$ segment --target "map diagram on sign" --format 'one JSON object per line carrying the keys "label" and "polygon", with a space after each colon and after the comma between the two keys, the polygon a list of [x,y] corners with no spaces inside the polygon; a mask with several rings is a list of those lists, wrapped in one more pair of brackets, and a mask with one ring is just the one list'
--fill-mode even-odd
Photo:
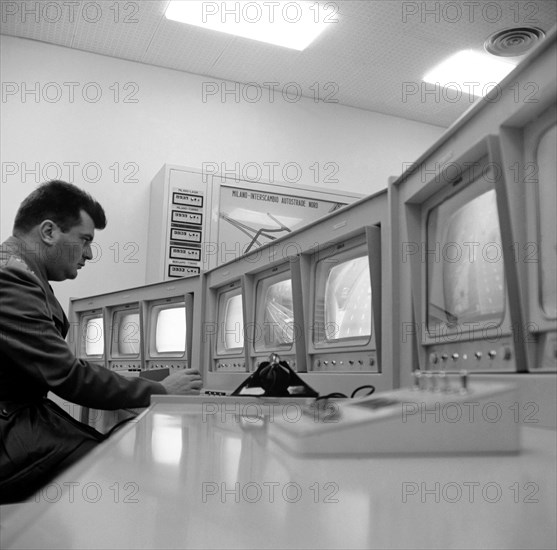
{"label": "map diagram on sign", "polygon": [[280,238],[305,225],[343,206],[343,203],[305,197],[262,192],[256,190],[231,187],[222,187],[220,195],[218,242],[236,246],[241,253],[247,253],[268,243]]}
{"label": "map diagram on sign", "polygon": [[[271,214],[267,212],[266,214],[271,220],[277,224],[277,228],[270,228],[252,227],[237,220],[233,219],[225,214],[221,214],[221,218],[228,222],[250,238],[249,245],[245,248],[244,252],[247,253],[255,246],[256,247],[262,246],[266,242],[274,240],[278,237],[273,234],[282,233],[288,233],[292,231],[289,227],[286,226]],[[260,241],[260,239],[268,239],[268,241]]]}

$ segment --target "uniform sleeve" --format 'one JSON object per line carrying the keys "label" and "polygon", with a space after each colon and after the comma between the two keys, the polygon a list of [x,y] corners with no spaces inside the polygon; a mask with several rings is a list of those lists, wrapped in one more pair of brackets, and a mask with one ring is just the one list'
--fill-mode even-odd
{"label": "uniform sleeve", "polygon": [[17,388],[17,394],[24,392],[30,395],[50,391],[62,398],[82,406],[106,409],[149,406],[151,394],[165,394],[166,390],[160,383],[142,378],[126,378],[103,367],[76,358],[54,324],[44,291],[35,275],[26,269],[4,268],[0,270],[0,358],[3,364],[0,368],[14,370],[5,374],[28,388]]}

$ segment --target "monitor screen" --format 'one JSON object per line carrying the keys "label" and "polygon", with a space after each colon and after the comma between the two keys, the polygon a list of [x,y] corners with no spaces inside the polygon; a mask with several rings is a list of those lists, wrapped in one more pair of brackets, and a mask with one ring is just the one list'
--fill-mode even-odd
{"label": "monitor screen", "polygon": [[555,219],[555,212],[557,201],[557,164],[555,158],[557,147],[557,126],[553,125],[542,135],[537,148],[536,157],[538,170],[539,224],[538,233],[539,250],[537,256],[539,260],[540,302],[542,309],[549,318],[557,318],[557,225]]}
{"label": "monitor screen", "polygon": [[357,345],[365,344],[370,341],[372,333],[372,298],[369,261],[368,256],[348,253],[336,258],[329,258],[318,261],[316,265],[315,280],[313,341],[316,346],[338,343]]}
{"label": "monitor screen", "polygon": [[242,349],[244,345],[244,332],[243,303],[242,296],[240,287],[232,290],[226,291],[221,293],[218,299],[218,306],[217,353],[222,354],[231,354],[236,353]]}
{"label": "monitor screen", "polygon": [[159,307],[153,312],[156,316],[155,327],[155,350],[157,354],[172,354],[183,355],[186,349],[186,309],[183,302],[177,304],[172,307]]}
{"label": "monitor screen", "polygon": [[83,348],[85,351],[85,356],[89,357],[94,356],[104,356],[104,322],[102,316],[90,317],[85,320],[83,334],[85,340]]}
{"label": "monitor screen", "polygon": [[427,288],[428,292],[427,323],[429,330],[447,329],[451,331],[466,323],[472,330],[482,328],[474,325],[481,322],[486,327],[494,328],[503,322],[505,303],[505,287],[503,259],[495,190],[491,189],[469,200],[468,194],[459,193],[450,197],[429,211],[427,221]]}
{"label": "monitor screen", "polygon": [[140,321],[139,312],[117,312],[115,315],[115,327],[117,331],[115,335],[116,353],[120,356],[138,356],[140,352]]}
{"label": "monitor screen", "polygon": [[292,281],[287,271],[279,276],[265,278],[258,281],[256,289],[256,311],[254,345],[255,352],[288,349],[292,348],[294,332],[294,322],[292,288]]}

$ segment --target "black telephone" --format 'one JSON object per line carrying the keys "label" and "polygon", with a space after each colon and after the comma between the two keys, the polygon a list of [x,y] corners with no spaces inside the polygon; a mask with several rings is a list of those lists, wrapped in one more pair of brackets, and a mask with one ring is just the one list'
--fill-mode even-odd
{"label": "black telephone", "polygon": [[268,361],[260,363],[256,371],[250,376],[237,388],[233,391],[231,395],[247,395],[271,397],[317,397],[318,393],[305,383],[288,364],[286,361],[282,361],[277,353],[272,353]]}

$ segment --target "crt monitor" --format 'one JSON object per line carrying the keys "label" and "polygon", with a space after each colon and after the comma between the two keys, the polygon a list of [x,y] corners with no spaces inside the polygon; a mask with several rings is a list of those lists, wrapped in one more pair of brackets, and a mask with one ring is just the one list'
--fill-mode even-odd
{"label": "crt monitor", "polygon": [[102,310],[98,310],[82,313],[79,317],[79,340],[77,348],[79,357],[88,361],[95,362],[103,362],[105,357],[104,346],[104,320]]}
{"label": "crt monitor", "polygon": [[139,304],[129,304],[121,306],[116,306],[112,308],[111,315],[112,324],[111,329],[111,351],[109,361],[109,368],[122,374],[131,375],[138,375],[141,370],[141,363],[142,353],[141,349],[142,335],[142,331],[141,318]]}
{"label": "crt monitor", "polygon": [[372,310],[371,283],[369,271],[369,261],[366,254],[360,255],[356,252],[332,261],[327,259],[319,261],[316,267],[315,307],[314,342],[315,346],[330,345],[344,341],[349,342],[368,342],[372,335]]}
{"label": "crt monitor", "polygon": [[457,334],[465,327],[500,326],[505,312],[505,277],[501,248],[501,238],[495,190],[479,184],[464,191],[453,195],[428,209],[426,223],[426,250],[430,251],[427,258],[426,318],[427,330],[433,333],[443,332],[449,335]]}
{"label": "crt monitor", "polygon": [[555,206],[557,202],[557,167],[555,151],[557,150],[557,126],[554,115],[541,127],[533,128],[529,136],[531,147],[527,152],[532,161],[526,161],[536,168],[535,193],[536,197],[535,206],[537,220],[534,237],[537,237],[539,260],[536,264],[538,285],[538,302],[532,305],[538,309],[545,319],[555,321],[557,317],[557,227],[555,221]]}
{"label": "crt monitor", "polygon": [[139,311],[131,312],[118,312],[114,318],[114,328],[113,355],[119,357],[134,357],[139,356],[140,348]]}
{"label": "crt monitor", "polygon": [[[410,258],[412,275],[414,310],[417,322],[415,326],[424,362],[427,368],[444,370],[465,369],[475,371],[514,371],[519,364],[523,364],[524,350],[513,334],[513,321],[518,322],[519,314],[508,297],[510,288],[517,293],[517,273],[512,251],[512,234],[498,139],[493,136],[488,136],[459,159],[445,166],[418,191],[406,204],[408,231],[407,242],[414,245],[414,252]],[[414,176],[423,178],[424,172],[418,171]]]}
{"label": "crt monitor", "polygon": [[153,339],[151,347],[152,354],[162,356],[171,354],[180,356],[185,353],[186,345],[186,316],[184,303],[179,303],[175,306],[170,308],[160,308],[154,311],[156,318],[154,322],[155,330],[153,334]]}
{"label": "crt monitor", "polygon": [[292,369],[297,370],[299,353],[305,349],[303,324],[301,320],[302,312],[302,299],[299,278],[292,275],[299,269],[299,262],[295,259],[289,259],[276,265],[246,275],[246,292],[250,299],[250,304],[246,306],[247,310],[247,322],[248,346],[250,357],[250,370],[255,371],[260,363],[268,361],[272,353],[278,354],[282,361],[286,361]]}
{"label": "crt monitor", "polygon": [[368,226],[358,235],[347,238],[311,254],[309,265],[310,297],[308,335],[308,372],[321,373],[327,372],[342,373],[379,373],[381,369],[381,260],[380,227]]}
{"label": "crt monitor", "polygon": [[185,295],[151,301],[147,303],[145,316],[146,320],[148,338],[146,356],[146,370],[163,369],[175,370],[188,367],[190,351],[193,320],[193,295]]}
{"label": "crt monitor", "polygon": [[510,195],[514,198],[513,229],[517,238],[517,254],[525,304],[525,316],[521,324],[528,349],[530,371],[557,371],[557,225],[555,221],[555,206],[557,202],[557,164],[555,152],[557,148],[557,107],[554,105],[531,117],[519,126],[503,126],[501,130],[503,153]]}
{"label": "crt monitor", "polygon": [[237,281],[229,284],[217,291],[216,296],[216,332],[213,349],[213,371],[246,372],[244,349],[244,323],[243,296],[241,282]]}
{"label": "crt monitor", "polygon": [[202,331],[199,340],[203,346],[203,367],[204,393],[224,395],[233,391],[248,376],[249,370],[245,347],[245,312],[243,264],[236,262],[220,266],[206,273],[204,302],[203,306],[204,312]]}

